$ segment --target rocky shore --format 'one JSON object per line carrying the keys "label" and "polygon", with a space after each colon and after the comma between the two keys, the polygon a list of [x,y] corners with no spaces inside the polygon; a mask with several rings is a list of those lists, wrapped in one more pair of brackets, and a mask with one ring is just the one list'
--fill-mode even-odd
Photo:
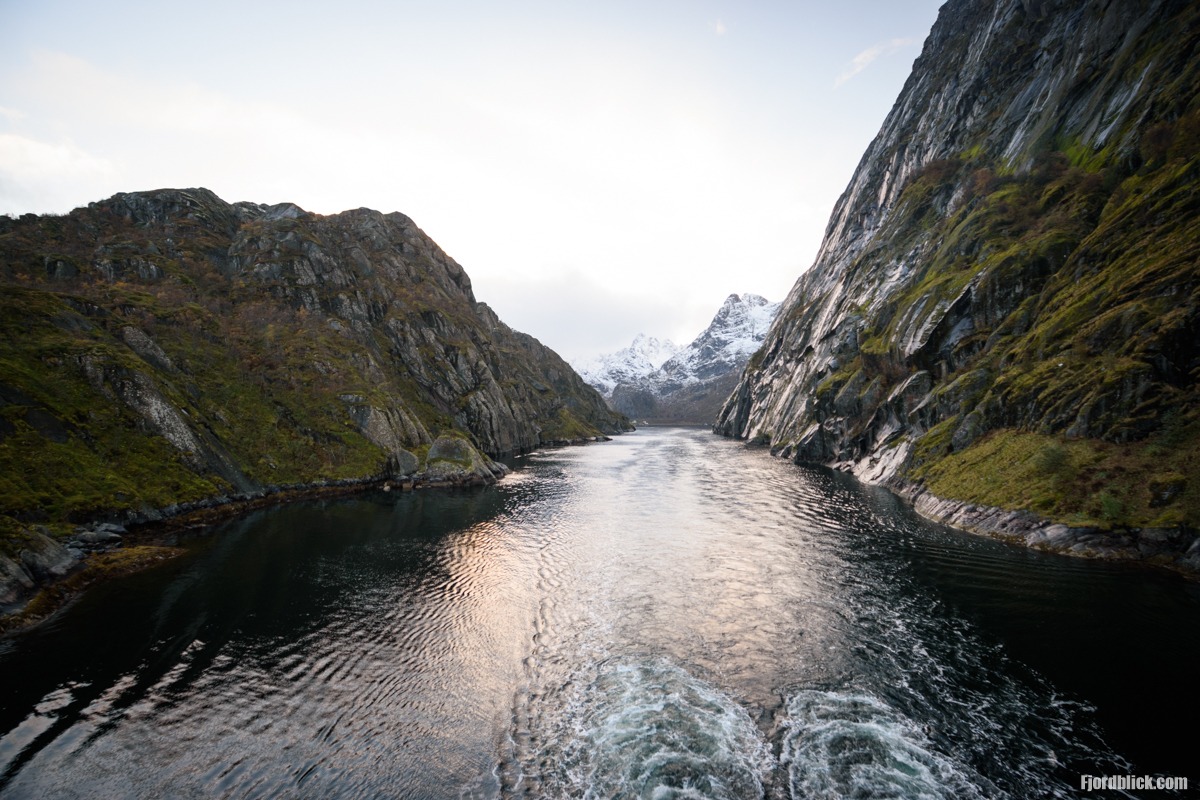
{"label": "rocky shore", "polygon": [[1028,511],[1014,511],[940,498],[917,484],[898,482],[889,487],[910,503],[921,517],[969,532],[988,536],[1038,550],[1086,558],[1135,561],[1166,568],[1194,578],[1200,578],[1200,533],[1181,526],[1177,528],[1130,528],[1107,530],[1095,527],[1067,525],[1050,521]]}

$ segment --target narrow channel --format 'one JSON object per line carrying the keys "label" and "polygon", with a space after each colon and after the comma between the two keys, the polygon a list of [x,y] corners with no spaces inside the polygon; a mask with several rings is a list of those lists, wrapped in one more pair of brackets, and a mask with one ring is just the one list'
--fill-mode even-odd
{"label": "narrow channel", "polygon": [[828,470],[799,467],[700,430],[658,427],[594,445],[531,453],[498,486],[467,491],[384,493],[265,510],[180,542],[188,554],[161,567],[98,587],[42,626],[0,643],[0,797],[768,797],[1065,797],[1077,794],[1080,774],[1186,774],[1195,763],[1192,743],[1175,736],[1200,717],[1193,672],[1200,659],[1200,586],[1144,567],[1037,553],[926,523],[890,494]]}

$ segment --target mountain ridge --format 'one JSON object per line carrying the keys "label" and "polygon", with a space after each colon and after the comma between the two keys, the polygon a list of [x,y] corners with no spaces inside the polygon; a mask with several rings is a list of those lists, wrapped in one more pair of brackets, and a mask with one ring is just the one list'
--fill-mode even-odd
{"label": "mountain ridge", "polygon": [[604,397],[610,397],[616,386],[622,383],[635,383],[648,377],[681,349],[669,339],[662,340],[639,332],[629,346],[620,350],[576,362],[573,366],[584,380],[598,390]]}

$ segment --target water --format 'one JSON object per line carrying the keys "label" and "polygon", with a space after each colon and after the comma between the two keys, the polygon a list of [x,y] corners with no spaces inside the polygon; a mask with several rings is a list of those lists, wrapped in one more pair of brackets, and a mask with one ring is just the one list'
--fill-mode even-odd
{"label": "water", "polygon": [[827,471],[801,468],[696,430],[657,428],[598,445],[534,453],[498,487],[470,491],[371,495],[267,510],[181,543],[189,554],[156,569],[98,587],[46,625],[0,644],[0,798],[139,797],[966,798],[1075,796],[1081,774],[1187,775],[1196,762],[1192,729],[1200,711],[1193,672],[1200,659],[1200,591],[1194,583],[1141,568],[1038,554],[924,523],[889,494]]}

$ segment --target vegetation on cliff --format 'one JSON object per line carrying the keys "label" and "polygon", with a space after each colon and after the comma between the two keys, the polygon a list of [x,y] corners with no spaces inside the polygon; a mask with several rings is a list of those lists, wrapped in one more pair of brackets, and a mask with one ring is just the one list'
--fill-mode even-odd
{"label": "vegetation on cliff", "polygon": [[718,421],[717,430],[766,442],[788,457],[843,465],[873,480],[921,481],[938,496],[1009,509],[1027,509],[1071,525],[1200,528],[1200,490],[1194,453],[1200,452],[1200,125],[1200,9],[1190,3],[987,3],[959,0],[947,4],[895,108],[841,201],[816,266],[801,278],[771,335]]}
{"label": "vegetation on cliff", "polygon": [[482,480],[500,472],[491,460],[555,441],[598,436],[628,427],[557,355],[534,340],[505,326],[488,307],[475,301],[467,275],[406,217],[361,209],[332,216],[311,215],[293,206],[230,205],[204,189],[122,194],[63,216],[0,218],[0,517],[21,523],[59,524],[157,509],[207,497],[250,492],[269,486],[417,473],[436,463],[440,475],[453,462]]}
{"label": "vegetation on cliff", "polygon": [[[914,410],[926,429],[914,438],[913,477],[925,479],[937,495],[1007,508],[1030,508],[1058,521],[1099,525],[1200,526],[1200,487],[1183,476],[1198,474],[1191,454],[1200,450],[1200,404],[1197,395],[1200,341],[1200,233],[1195,224],[1200,202],[1200,110],[1147,134],[1158,152],[1142,160],[1089,158],[1085,165],[1073,165],[1064,151],[1043,152],[1029,173],[1004,175],[969,159],[939,162],[917,176],[901,196],[901,207],[887,231],[900,252],[908,245],[903,236],[930,236],[933,244],[915,269],[911,285],[878,307],[862,331],[861,352],[816,388],[818,408],[835,409],[846,386],[870,387],[881,397],[921,370],[939,377],[925,407]],[[906,334],[916,326],[959,332],[905,353]],[[850,436],[865,432],[873,420],[864,418]],[[1045,462],[1058,463],[1057,470],[1037,467]],[[1177,487],[1164,496],[1155,486]]]}

